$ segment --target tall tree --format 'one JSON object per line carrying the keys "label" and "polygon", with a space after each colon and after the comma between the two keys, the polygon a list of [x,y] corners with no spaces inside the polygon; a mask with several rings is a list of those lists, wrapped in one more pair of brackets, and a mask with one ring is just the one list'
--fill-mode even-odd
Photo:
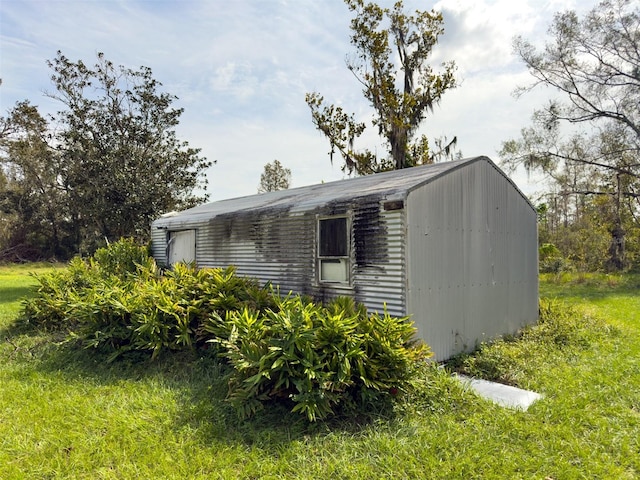
{"label": "tall tree", "polygon": [[[607,196],[609,231],[611,238],[606,267],[621,270],[626,264],[624,218],[637,216],[640,204],[640,108],[640,14],[638,3],[627,0],[605,0],[596,6],[582,19],[573,11],[556,14],[549,31],[550,39],[541,51],[520,36],[514,40],[515,52],[522,60],[535,80],[532,84],[517,90],[521,95],[540,85],[551,87],[559,94],[559,99],[550,101],[546,106],[535,112],[532,126],[522,130],[521,139],[504,142],[501,155],[509,166],[523,165],[529,169],[543,172],[558,185],[564,195]],[[565,138],[566,125],[572,125],[570,138]]]}
{"label": "tall tree", "polygon": [[51,119],[51,126],[29,102],[20,102],[2,121],[1,134],[3,185],[1,205],[17,219],[14,226],[29,229],[32,236],[36,234],[62,254],[93,249],[102,242],[130,235],[146,240],[151,220],[166,211],[188,207],[204,201],[207,196],[199,193],[206,182],[204,172],[212,163],[199,155],[199,151],[178,139],[175,130],[183,110],[173,106],[176,97],[160,91],[161,83],[154,79],[148,67],[133,70],[115,65],[99,53],[96,65],[89,67],[81,61],[73,62],[60,52],[48,63],[53,71],[52,79],[55,89],[46,95],[60,102],[62,107]]}
{"label": "tall tree", "polygon": [[64,186],[67,191],[71,214],[79,243],[92,243],[102,238],[115,239],[124,236],[146,237],[151,220],[163,212],[188,207],[204,201],[208,196],[196,193],[206,182],[202,173],[213,163],[198,155],[200,151],[179,140],[175,130],[184,109],[172,107],[176,97],[159,90],[162,84],[153,78],[151,68],[145,67],[135,70],[115,65],[100,53],[94,66],[89,68],[82,61],[72,62],[60,52],[48,63],[53,71],[52,80],[56,90],[46,95],[62,103],[63,109],[55,116],[60,129],[56,140],[61,159],[61,174]]}
{"label": "tall tree", "polygon": [[331,160],[337,149],[344,161],[343,170],[363,175],[391,169],[400,169],[424,163],[431,163],[438,155],[450,155],[457,140],[442,144],[439,152],[433,152],[425,135],[415,140],[416,132],[428,113],[437,105],[445,91],[456,86],[454,75],[455,67],[453,62],[443,63],[443,71],[437,74],[427,61],[443,30],[443,16],[435,11],[417,11],[412,15],[404,13],[402,1],[397,1],[392,9],[382,8],[374,3],[366,3],[362,0],[344,0],[348,7],[355,15],[351,22],[351,42],[357,52],[347,63],[347,67],[363,87],[363,94],[375,111],[373,124],[387,145],[389,156],[378,159],[376,154],[366,149],[357,151],[354,146],[355,140],[362,135],[367,125],[363,122],[358,122],[353,114],[349,115],[339,106],[325,104],[324,98],[317,92],[306,94],[306,101],[311,110],[313,123],[329,139]]}
{"label": "tall tree", "polygon": [[264,193],[287,189],[290,187],[291,179],[291,170],[283,166],[280,161],[276,159],[273,162],[265,164],[264,171],[261,175],[260,180],[260,184],[258,188],[258,193]]}

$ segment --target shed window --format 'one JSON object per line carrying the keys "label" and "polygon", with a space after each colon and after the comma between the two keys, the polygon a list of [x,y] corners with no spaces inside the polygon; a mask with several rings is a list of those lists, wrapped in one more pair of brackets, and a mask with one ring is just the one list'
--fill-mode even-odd
{"label": "shed window", "polygon": [[346,217],[342,217],[340,218],[333,218],[320,220],[320,256],[323,257],[347,256],[347,226]]}
{"label": "shed window", "polygon": [[347,283],[349,280],[349,246],[348,223],[347,217],[332,217],[334,218],[319,219],[318,224],[318,260],[319,280],[322,282],[330,282]]}

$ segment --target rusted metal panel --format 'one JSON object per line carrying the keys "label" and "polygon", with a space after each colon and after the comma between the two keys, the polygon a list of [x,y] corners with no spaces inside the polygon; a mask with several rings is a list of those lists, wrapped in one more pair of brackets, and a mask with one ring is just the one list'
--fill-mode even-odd
{"label": "rusted metal panel", "polygon": [[515,332],[519,328],[537,320],[537,233],[535,212],[529,203],[523,200],[522,194],[490,162],[477,162],[411,192],[408,199],[408,272],[409,277],[408,308],[412,312],[421,337],[427,341],[438,359],[444,359],[498,335]]}

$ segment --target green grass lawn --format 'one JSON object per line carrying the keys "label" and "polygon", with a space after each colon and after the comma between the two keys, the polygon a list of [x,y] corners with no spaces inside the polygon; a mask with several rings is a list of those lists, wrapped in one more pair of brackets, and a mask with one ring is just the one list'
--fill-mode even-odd
{"label": "green grass lawn", "polygon": [[[240,420],[226,400],[225,368],[212,358],[168,354],[152,362],[143,358],[108,363],[91,351],[78,350],[55,335],[31,329],[17,321],[20,300],[34,280],[26,274],[34,267],[0,267],[0,478],[127,478],[218,478],[222,479],[315,478],[463,478],[616,479],[640,477],[640,277],[579,276],[542,279],[541,294],[577,305],[580,311],[613,327],[609,333],[596,336],[587,348],[570,348],[541,354],[532,348],[520,362],[538,367],[524,370],[519,383],[545,395],[526,412],[505,409],[487,402],[460,387],[444,370],[431,369],[425,378],[434,394],[412,398],[398,408],[394,415],[361,422],[349,418],[308,424],[303,417],[275,408],[266,410],[250,420]],[[52,267],[36,266],[40,273]]]}

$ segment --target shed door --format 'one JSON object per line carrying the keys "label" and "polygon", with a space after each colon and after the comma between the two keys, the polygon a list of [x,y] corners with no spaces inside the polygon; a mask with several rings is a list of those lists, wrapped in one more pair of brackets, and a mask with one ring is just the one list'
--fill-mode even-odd
{"label": "shed door", "polygon": [[184,262],[186,263],[195,262],[196,258],[196,230],[171,231],[168,246],[168,254],[169,266],[179,262]]}

